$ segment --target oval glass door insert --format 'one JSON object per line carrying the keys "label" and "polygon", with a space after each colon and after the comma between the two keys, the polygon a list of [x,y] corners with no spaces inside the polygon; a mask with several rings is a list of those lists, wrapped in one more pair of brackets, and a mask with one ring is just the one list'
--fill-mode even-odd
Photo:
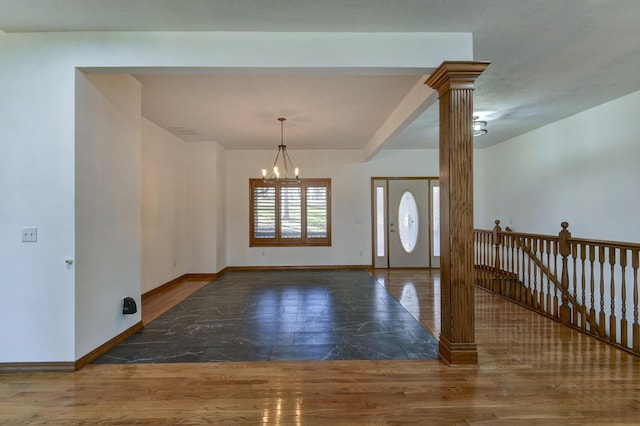
{"label": "oval glass door insert", "polygon": [[409,191],[405,191],[401,198],[398,209],[398,231],[401,244],[406,253],[410,253],[414,251],[418,238],[418,210],[416,201],[413,195]]}

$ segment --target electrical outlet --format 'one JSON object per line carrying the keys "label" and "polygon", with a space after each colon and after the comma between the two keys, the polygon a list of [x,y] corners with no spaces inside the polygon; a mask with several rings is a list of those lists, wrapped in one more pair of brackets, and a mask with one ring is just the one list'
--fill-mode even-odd
{"label": "electrical outlet", "polygon": [[22,227],[21,232],[22,238],[22,242],[37,242],[37,227],[33,226],[24,226],[26,227]]}

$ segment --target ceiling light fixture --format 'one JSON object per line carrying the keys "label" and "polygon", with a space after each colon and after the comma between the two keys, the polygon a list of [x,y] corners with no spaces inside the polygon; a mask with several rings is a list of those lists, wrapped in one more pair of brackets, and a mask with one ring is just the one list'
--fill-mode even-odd
{"label": "ceiling light fixture", "polygon": [[278,146],[278,151],[271,170],[269,174],[267,174],[267,169],[262,169],[262,174],[264,182],[296,183],[300,183],[299,174],[299,169],[294,166],[286,150],[286,145],[284,145],[283,130],[284,122],[287,118],[281,117],[277,119],[281,124],[281,142]]}
{"label": "ceiling light fixture", "polygon": [[488,133],[488,131],[486,128],[487,122],[485,121],[480,121],[478,120],[479,116],[473,116],[472,128],[473,130],[473,136],[480,136],[484,135]]}

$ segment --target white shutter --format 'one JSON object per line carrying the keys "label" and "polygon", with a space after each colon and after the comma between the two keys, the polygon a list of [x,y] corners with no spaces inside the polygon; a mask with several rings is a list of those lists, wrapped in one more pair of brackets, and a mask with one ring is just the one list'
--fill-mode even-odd
{"label": "white shutter", "polygon": [[276,187],[255,186],[253,189],[253,238],[260,239],[276,239]]}
{"label": "white shutter", "polygon": [[318,187],[310,186],[306,188],[306,238],[326,238],[328,230],[327,215],[327,187]]}
{"label": "white shutter", "polygon": [[300,185],[292,186],[288,184],[280,186],[280,238],[301,238],[302,234],[302,208],[301,189]]}

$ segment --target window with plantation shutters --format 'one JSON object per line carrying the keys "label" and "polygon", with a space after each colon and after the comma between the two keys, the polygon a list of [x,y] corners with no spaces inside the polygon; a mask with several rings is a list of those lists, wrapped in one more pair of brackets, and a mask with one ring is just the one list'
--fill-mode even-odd
{"label": "window with plantation shutters", "polygon": [[250,179],[250,246],[331,246],[330,215],[330,179],[303,179],[298,183],[266,183],[261,179]]}

